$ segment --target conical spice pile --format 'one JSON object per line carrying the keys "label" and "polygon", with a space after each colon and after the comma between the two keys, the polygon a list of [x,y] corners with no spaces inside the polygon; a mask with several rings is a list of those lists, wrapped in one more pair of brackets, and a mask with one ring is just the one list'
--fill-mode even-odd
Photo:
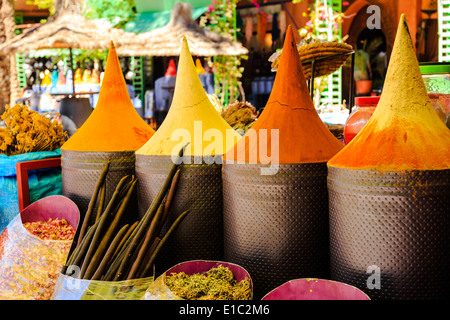
{"label": "conical spice pile", "polygon": [[174,217],[187,210],[191,211],[182,227],[177,230],[173,237],[167,244],[167,255],[163,254],[156,263],[157,272],[165,270],[175,264],[184,261],[196,259],[223,260],[223,231],[222,178],[222,158],[224,153],[231,148],[240,137],[221,116],[209,99],[202,85],[189,49],[187,40],[184,36],[179,59],[173,99],[168,113],[158,130],[136,153],[136,173],[138,180],[138,199],[140,215],[143,215],[151,202],[156,196],[173,161],[173,155],[177,154],[181,148],[185,147],[180,180],[177,196],[174,200],[172,212]]}
{"label": "conical spice pile", "polygon": [[435,112],[429,100],[419,67],[404,13],[400,19],[393,49],[381,98],[369,122],[347,146],[328,162],[328,186],[330,201],[330,245],[331,279],[354,285],[365,291],[372,299],[448,299],[450,285],[447,274],[450,263],[450,249],[448,242],[450,231],[450,131]]}
{"label": "conical spice pile", "polygon": [[284,282],[297,278],[308,277],[329,278],[328,198],[326,181],[327,173],[326,162],[343,148],[343,144],[334,137],[320,119],[311,99],[296,47],[292,28],[288,27],[280,63],[271,94],[263,111],[252,127],[225,156],[223,172],[225,259],[243,266],[251,273],[254,284],[254,295],[257,299]]}

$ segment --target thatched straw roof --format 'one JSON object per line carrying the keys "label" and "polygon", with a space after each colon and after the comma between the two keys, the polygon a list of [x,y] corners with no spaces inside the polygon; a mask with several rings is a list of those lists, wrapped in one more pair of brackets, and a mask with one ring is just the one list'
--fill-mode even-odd
{"label": "thatched straw roof", "polygon": [[52,48],[65,48],[96,49],[105,50],[109,48],[111,41],[113,41],[116,47],[120,47],[123,40],[126,38],[128,43],[137,37],[135,34],[114,28],[107,22],[102,20],[87,20],[81,13],[80,4],[78,0],[56,0],[56,13],[50,17],[46,23],[40,25],[26,30],[21,34],[6,42],[0,45],[0,50],[6,53],[11,52],[22,52],[30,50]]}
{"label": "thatched straw roof", "polygon": [[171,12],[171,18],[168,24],[163,27],[147,32],[139,34],[138,38],[142,41],[126,44],[126,40],[121,47],[117,47],[118,55],[137,56],[179,56],[182,45],[182,39],[184,35],[188,42],[190,51],[193,56],[235,55],[242,55],[248,53],[248,49],[238,42],[229,40],[220,34],[199,26],[192,18],[191,13],[192,7],[189,3],[180,2],[175,4]]}

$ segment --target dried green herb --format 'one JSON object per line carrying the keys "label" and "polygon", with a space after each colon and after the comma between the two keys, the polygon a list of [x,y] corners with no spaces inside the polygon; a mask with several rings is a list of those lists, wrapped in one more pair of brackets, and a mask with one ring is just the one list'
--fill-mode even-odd
{"label": "dried green herb", "polygon": [[249,277],[244,279],[243,281],[237,282],[231,270],[227,267],[220,265],[218,267],[210,269],[208,272],[189,275],[183,272],[166,275],[165,280],[166,285],[175,295],[188,300],[250,300],[252,297],[252,291]]}
{"label": "dried green herb", "polygon": [[250,103],[245,101],[236,101],[230,104],[222,110],[221,115],[228,124],[234,129],[240,129],[244,131],[244,132],[251,128],[251,127],[256,120],[257,116],[256,108]]}

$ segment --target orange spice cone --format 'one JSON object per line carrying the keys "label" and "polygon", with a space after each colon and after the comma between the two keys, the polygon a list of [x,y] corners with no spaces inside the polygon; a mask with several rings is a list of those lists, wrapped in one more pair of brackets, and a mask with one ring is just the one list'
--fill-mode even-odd
{"label": "orange spice cone", "polygon": [[61,148],[67,150],[86,151],[115,151],[136,150],[146,143],[155,132],[140,116],[135,109],[129,96],[124,78],[113,42],[111,42],[104,76],[101,87],[97,104],[95,108],[89,117],[85,122],[76,132]]}
{"label": "orange spice cone", "polygon": [[[250,162],[255,159],[261,164],[260,153],[260,134],[267,134],[267,155],[279,153],[279,163],[310,163],[325,162],[332,158],[335,154],[343,148],[343,144],[329,131],[320,118],[311,99],[296,46],[291,26],[289,26],[286,35],[283,51],[271,94],[263,111],[247,135],[242,138],[230,152],[226,155],[226,159]],[[271,141],[270,130],[279,130],[279,142]]]}
{"label": "orange spice cone", "polygon": [[445,300],[450,298],[450,281],[447,274],[450,263],[450,248],[447,244],[450,233],[450,131],[442,122],[431,105],[424,85],[404,14],[400,19],[382,95],[375,111],[367,124],[346,147],[328,162],[328,188],[330,203],[330,253],[331,279],[353,285],[364,291],[374,300],[417,300],[428,299]]}
{"label": "orange spice cone", "polygon": [[[106,67],[97,105],[83,125],[75,132],[61,148],[61,161],[63,194],[75,202],[80,209],[83,219],[85,215],[102,171],[109,161],[109,171],[106,177],[106,188],[105,203],[109,202],[119,181],[126,176],[131,176],[135,174],[135,151],[144,144],[154,134],[154,130],[142,119],[132,105],[113,42],[111,42]],[[137,199],[132,199],[126,215],[126,221],[133,222],[138,216]]]}

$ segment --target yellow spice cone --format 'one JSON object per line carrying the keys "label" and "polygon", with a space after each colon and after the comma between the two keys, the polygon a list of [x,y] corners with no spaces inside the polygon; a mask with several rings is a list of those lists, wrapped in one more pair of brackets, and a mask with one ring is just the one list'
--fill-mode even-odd
{"label": "yellow spice cone", "polygon": [[187,155],[201,156],[216,155],[222,155],[233,146],[240,137],[228,124],[215,109],[203,88],[199,78],[185,37],[184,36],[179,61],[174,94],[171,106],[167,115],[160,127],[149,141],[136,152],[136,154],[153,155],[172,155],[177,154],[180,148],[189,143],[185,153]]}
{"label": "yellow spice cone", "polygon": [[80,151],[132,151],[136,150],[146,143],[155,132],[140,116],[135,109],[130,99],[124,78],[113,42],[111,42],[107,62],[98,100],[96,107],[86,121],[76,132],[62,147],[62,149]]}
{"label": "yellow spice cone", "polygon": [[417,170],[437,170],[450,168],[450,130],[443,124],[430,103],[417,60],[404,14],[402,14],[399,24],[382,94],[376,109],[369,121],[356,137],[340,152],[327,163],[330,166],[359,169],[367,169],[374,168],[380,170],[394,171]]}

